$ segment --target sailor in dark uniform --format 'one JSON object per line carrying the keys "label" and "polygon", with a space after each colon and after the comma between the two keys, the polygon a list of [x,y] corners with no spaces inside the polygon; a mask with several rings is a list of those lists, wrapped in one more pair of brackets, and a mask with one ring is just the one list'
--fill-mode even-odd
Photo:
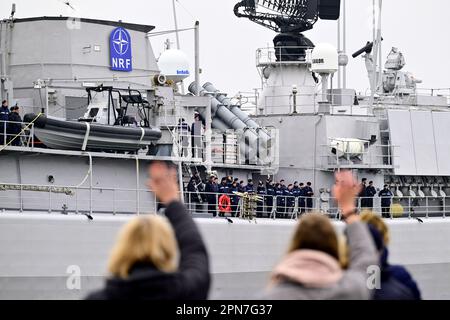
{"label": "sailor in dark uniform", "polygon": [[264,208],[264,199],[266,195],[266,189],[264,186],[262,181],[259,181],[257,189],[257,194],[263,199],[260,201],[258,201],[257,212],[257,217],[260,218],[263,216]]}
{"label": "sailor in dark uniform", "polygon": [[313,206],[313,200],[314,192],[312,188],[312,184],[311,182],[307,182],[307,186],[305,187],[306,201],[306,207],[308,212],[310,212],[312,210]]}
{"label": "sailor in dark uniform", "polygon": [[[286,214],[290,214],[293,212],[295,204],[295,197],[293,193],[293,184],[289,184],[287,188],[287,189],[284,190],[284,194],[286,195]],[[287,218],[289,218],[288,216]]]}
{"label": "sailor in dark uniform", "polygon": [[239,196],[235,194],[235,192],[239,192],[238,187],[238,180],[235,179],[232,183],[230,190],[231,196],[230,194],[231,206],[232,212],[231,213],[232,217],[235,217],[238,212],[238,207],[240,198]]}
{"label": "sailor in dark uniform", "polygon": [[7,133],[8,128],[8,124],[10,111],[8,105],[8,101],[4,100],[0,109],[0,145],[5,145],[7,142],[7,135],[4,133]]}
{"label": "sailor in dark uniform", "polygon": [[381,199],[382,214],[383,218],[390,218],[390,210],[393,194],[389,188],[388,184],[387,186],[386,184],[383,189],[379,192],[379,196]]}
{"label": "sailor in dark uniform", "polygon": [[255,189],[254,187],[253,180],[251,179],[249,179],[246,187],[245,188],[245,192],[250,193],[255,193]]}
{"label": "sailor in dark uniform", "polygon": [[273,200],[275,195],[275,191],[274,184],[272,180],[268,179],[266,182],[266,194],[265,198],[266,212],[269,218],[271,214],[273,207]]}
{"label": "sailor in dark uniform", "polygon": [[366,207],[367,209],[372,210],[373,210],[373,199],[374,197],[377,193],[377,191],[373,185],[373,181],[370,181],[365,191]]}
{"label": "sailor in dark uniform", "polygon": [[225,176],[223,179],[222,177],[221,183],[218,188],[219,188],[219,193],[222,194],[229,194],[230,192],[228,184],[227,179]]}
{"label": "sailor in dark uniform", "polygon": [[285,215],[286,199],[284,193],[284,189],[280,183],[277,183],[275,187],[275,191],[277,208],[277,218],[281,218]]}
{"label": "sailor in dark uniform", "polygon": [[212,214],[214,218],[215,217],[217,216],[217,194],[219,190],[218,191],[217,178],[213,175],[211,175],[208,182],[207,182],[205,187],[206,199],[208,203],[208,213]]}
{"label": "sailor in dark uniform", "polygon": [[306,212],[306,191],[304,183],[300,183],[299,188],[300,190],[298,202],[299,204],[299,213],[302,214]]}

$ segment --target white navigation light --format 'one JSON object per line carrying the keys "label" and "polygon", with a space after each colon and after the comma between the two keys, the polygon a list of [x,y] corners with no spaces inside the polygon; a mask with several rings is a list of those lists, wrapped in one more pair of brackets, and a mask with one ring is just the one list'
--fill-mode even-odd
{"label": "white navigation light", "polygon": [[338,71],[339,63],[339,56],[337,50],[333,45],[326,43],[321,43],[316,46],[312,52],[312,60],[311,71],[321,74],[333,74]]}
{"label": "white navigation light", "polygon": [[175,49],[169,49],[164,51],[159,58],[158,63],[159,68],[162,74],[166,76],[167,80],[171,80],[176,83],[182,81],[190,76],[189,62],[187,57],[185,53],[179,50]]}

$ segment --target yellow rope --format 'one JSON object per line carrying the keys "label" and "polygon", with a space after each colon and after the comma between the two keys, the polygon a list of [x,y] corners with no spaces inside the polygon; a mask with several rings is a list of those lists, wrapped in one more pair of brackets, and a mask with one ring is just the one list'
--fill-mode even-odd
{"label": "yellow rope", "polygon": [[[22,131],[18,134],[5,145],[0,149],[0,153],[1,152],[26,131],[43,113],[41,112],[26,126],[22,129]],[[6,138],[5,136],[4,139]]]}

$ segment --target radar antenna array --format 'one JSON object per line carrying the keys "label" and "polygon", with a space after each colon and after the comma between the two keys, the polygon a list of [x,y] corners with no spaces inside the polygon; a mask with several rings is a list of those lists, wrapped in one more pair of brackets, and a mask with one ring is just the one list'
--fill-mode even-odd
{"label": "radar antenna array", "polygon": [[340,13],[340,0],[243,0],[236,4],[234,8],[234,12],[236,16],[248,19],[279,33],[296,32],[300,33],[312,29],[319,18],[325,20],[338,20]]}
{"label": "radar antenna array", "polygon": [[311,29],[319,18],[325,20],[335,20],[339,19],[340,13],[340,6],[341,0],[242,0],[235,5],[234,12],[237,17],[246,18],[278,33],[274,40],[274,46],[278,49],[276,53],[278,61],[296,61],[305,59],[305,48],[311,48],[315,45],[301,33]]}

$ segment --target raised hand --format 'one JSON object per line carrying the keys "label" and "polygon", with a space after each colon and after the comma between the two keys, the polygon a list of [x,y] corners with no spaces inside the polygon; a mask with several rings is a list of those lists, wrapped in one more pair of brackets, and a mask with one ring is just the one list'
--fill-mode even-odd
{"label": "raised hand", "polygon": [[344,219],[355,214],[356,209],[355,202],[357,196],[361,190],[361,185],[359,185],[356,179],[355,179],[350,171],[343,171],[335,173],[335,177],[336,181],[333,190],[333,194],[337,202],[338,206],[341,210]]}

